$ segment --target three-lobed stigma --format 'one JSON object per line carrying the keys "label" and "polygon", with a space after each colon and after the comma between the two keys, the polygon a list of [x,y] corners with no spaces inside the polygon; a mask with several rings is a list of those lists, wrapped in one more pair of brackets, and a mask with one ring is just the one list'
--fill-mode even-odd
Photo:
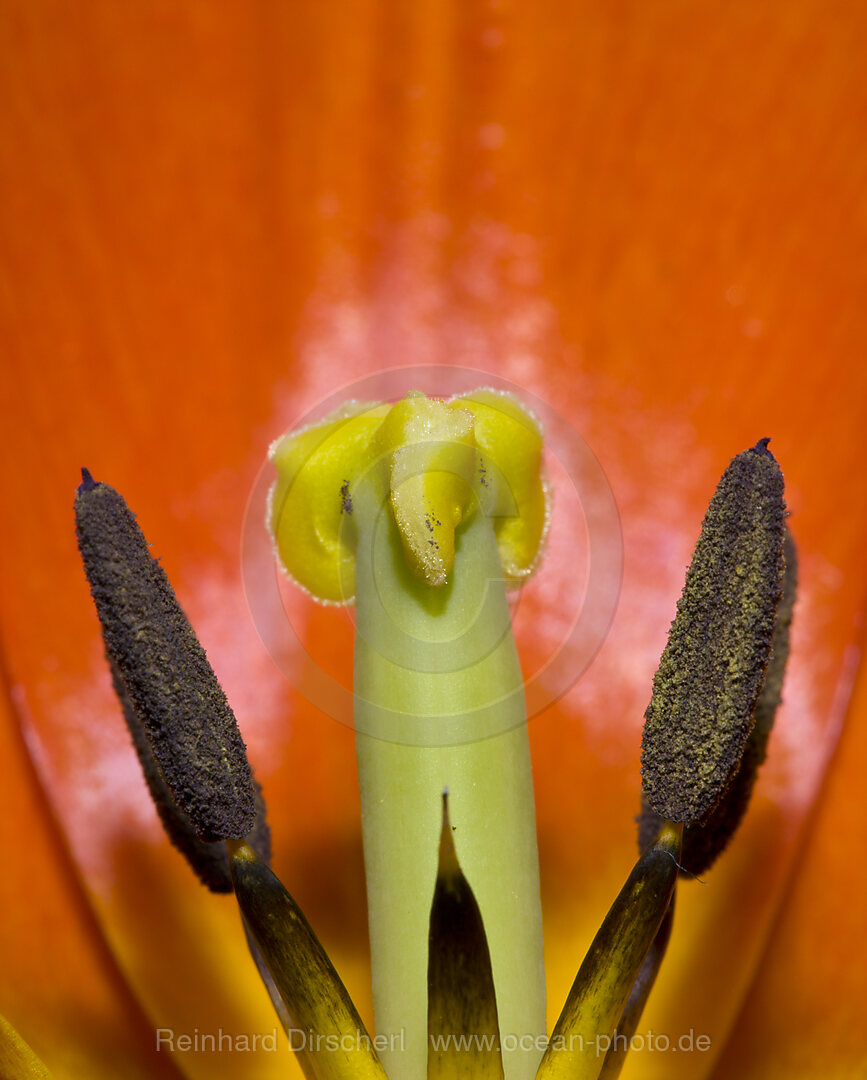
{"label": "three-lobed stigma", "polygon": [[481,389],[445,401],[414,392],[395,404],[351,402],[316,424],[282,436],[269,452],[279,476],[270,493],[268,520],[279,562],[290,577],[321,602],[349,603],[355,595],[355,550],[359,508],[371,504],[362,497],[365,490],[374,499],[374,514],[387,512],[397,527],[406,563],[414,576],[435,589],[450,581],[459,528],[478,512],[492,517],[506,583],[518,584],[534,572],[548,527],[547,495],[542,466],[542,435],[536,419],[515,397],[489,389]]}

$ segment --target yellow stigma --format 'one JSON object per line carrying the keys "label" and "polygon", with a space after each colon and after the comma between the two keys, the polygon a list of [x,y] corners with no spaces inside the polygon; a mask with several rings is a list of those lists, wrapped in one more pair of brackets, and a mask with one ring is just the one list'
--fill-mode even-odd
{"label": "yellow stigma", "polygon": [[377,434],[377,442],[388,470],[388,487],[391,509],[400,534],[407,564],[415,575],[434,588],[445,584],[454,562],[456,528],[475,508],[474,475],[476,456],[472,415],[455,404],[413,393],[392,407]]}
{"label": "yellow stigma", "polygon": [[541,470],[542,437],[537,422],[515,398],[497,391],[483,389],[446,401],[413,392],[396,404],[351,403],[318,423],[282,437],[270,449],[278,477],[271,491],[268,522],[282,568],[299,584],[322,602],[345,603],[353,599],[355,588],[355,523],[353,519],[353,491],[359,480],[369,474],[380,480],[402,541],[405,560],[412,573],[433,588],[446,584],[454,563],[456,530],[477,511],[492,516],[506,583],[517,584],[534,571],[547,526],[546,493]]}
{"label": "yellow stigma", "polygon": [[492,515],[501,560],[508,585],[517,585],[535,571],[548,528],[548,498],[542,463],[543,436],[538,421],[515,396],[487,388],[482,388],[453,400],[474,414],[474,435],[479,452],[478,481],[488,492],[493,488],[495,499],[488,513]]}
{"label": "yellow stigma", "polygon": [[351,402],[315,425],[289,433],[272,445],[269,453],[279,475],[270,492],[268,524],[273,537],[279,562],[290,577],[320,601],[345,604],[353,599],[355,588],[355,539],[352,524],[352,483],[370,461],[373,438],[389,406]]}

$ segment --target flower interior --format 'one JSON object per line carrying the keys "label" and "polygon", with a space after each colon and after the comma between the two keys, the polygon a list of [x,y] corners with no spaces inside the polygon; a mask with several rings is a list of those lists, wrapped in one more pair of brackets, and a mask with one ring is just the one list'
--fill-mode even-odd
{"label": "flower interior", "polygon": [[272,869],[265,803],[228,702],[166,578],[122,496],[84,471],[76,500],[78,539],[116,689],[148,786],[168,835],[207,887],[236,896],[252,956],[308,1080],[499,1078],[510,1080],[611,1080],[619,1074],[673,932],[676,890],[709,869],[731,840],[745,812],[780,700],[795,592],[796,550],[787,529],[782,474],[764,439],[732,459],[711,499],[647,707],[641,759],[642,793],[637,860],[587,951],[556,1025],[547,1032],[535,818],[523,683],[505,593],[531,576],[540,561],[549,520],[542,433],[536,420],[514,397],[482,389],[447,401],[414,394],[394,404],[353,402],[313,426],[286,435],[270,449],[276,475],[267,514],[277,559],[296,584],[324,603],[356,603],[354,693],[376,1032],[369,1034],[315,932]]}

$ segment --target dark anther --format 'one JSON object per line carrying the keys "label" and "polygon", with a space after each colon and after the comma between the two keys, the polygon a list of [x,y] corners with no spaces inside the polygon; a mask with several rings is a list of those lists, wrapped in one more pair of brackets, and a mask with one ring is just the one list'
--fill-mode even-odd
{"label": "dark anther", "polygon": [[180,606],[162,568],[150,554],[144,535],[120,494],[84,472],[75,503],[79,547],[102,628],[107,653],[127,708],[140,723],[160,775],[177,807],[200,840],[207,842],[248,836],[257,821],[257,795],[238,725],[206,656]]}
{"label": "dark anther", "polygon": [[652,697],[647,710],[642,749],[642,776],[644,799],[649,808],[663,818],[692,825],[706,819],[731,783],[745,750],[753,725],[754,714],[769,662],[782,583],[785,516],[782,475],[765,439],[731,460],[710,503],[654,683]]}

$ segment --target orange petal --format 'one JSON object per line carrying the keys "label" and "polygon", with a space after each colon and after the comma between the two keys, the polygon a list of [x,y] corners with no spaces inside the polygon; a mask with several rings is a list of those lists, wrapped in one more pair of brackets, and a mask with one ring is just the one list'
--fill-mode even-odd
{"label": "orange petal", "polygon": [[[862,11],[798,0],[782,13],[745,4],[711,14],[691,4],[616,6],[415,4],[347,5],[336,20],[327,5],[130,8],[102,0],[69,11],[51,0],[8,7],[0,57],[0,98],[9,105],[0,154],[0,234],[7,270],[0,296],[4,346],[3,431],[16,465],[4,473],[0,630],[26,740],[104,933],[153,1026],[270,1030],[270,1006],[251,976],[231,908],[206,898],[159,834],[110,694],[96,626],[74,549],[70,506],[80,464],[128,494],[227,686],[272,807],[278,872],[296,894],[358,1001],[366,984],[364,928],[353,913],[362,878],[351,736],[290,688],[264,650],[243,604],[239,529],[267,442],[353,378],[412,363],[464,364],[518,383],[555,407],[587,438],[609,475],[624,526],[625,568],[619,615],[588,677],[534,724],[552,1011],[556,1015],[583,953],[633,859],[640,717],[705,503],[729,456],[767,434],[784,468],[803,565],[804,599],[796,615],[792,676],[753,812],[707,888],[686,888],[648,1024],[675,1036],[691,1026],[714,1037],[708,1057],[636,1054],[634,1074],[696,1077],[722,1050],[778,910],[845,703],[846,655],[864,593],[865,504],[850,493],[861,472],[863,418],[867,409],[863,191],[867,180],[864,71],[852,45],[867,29]],[[516,619],[529,673],[556,651],[583,591],[574,569],[584,527],[565,470],[554,463],[555,509],[547,561],[523,595]],[[298,632],[338,699],[350,680],[350,624],[288,598]],[[175,1055],[191,1075],[274,1075],[283,1055]],[[94,1041],[87,1023],[56,1022],[75,1054]],[[34,931],[27,925],[0,945],[23,966]],[[0,997],[0,1006],[53,1067],[38,1031]],[[46,937],[63,935],[66,909],[50,912]],[[13,811],[25,823],[36,813],[33,794]],[[297,683],[300,648],[288,660]]]}
{"label": "orange petal", "polygon": [[[168,1055],[156,1053],[150,1026],[125,981],[90,909],[63,837],[38,784],[4,686],[0,706],[0,754],[5,810],[0,822],[0,839],[4,853],[3,872],[0,876],[0,909],[2,917],[2,1011],[18,1033],[58,1078],[88,1076],[96,1077],[173,1078],[181,1075]],[[25,1059],[26,1044],[11,1060]],[[0,1067],[5,1060],[0,1046]]]}
{"label": "orange petal", "polygon": [[867,877],[862,856],[867,826],[867,801],[863,798],[864,768],[867,761],[867,685],[862,674],[847,717],[847,724],[819,799],[811,815],[796,866],[797,877],[784,902],[761,959],[758,975],[745,1001],[715,1077],[737,1076],[746,1080],[813,1077],[841,1080],[863,1073],[867,1064],[867,972],[863,963],[864,913],[867,908]]}

